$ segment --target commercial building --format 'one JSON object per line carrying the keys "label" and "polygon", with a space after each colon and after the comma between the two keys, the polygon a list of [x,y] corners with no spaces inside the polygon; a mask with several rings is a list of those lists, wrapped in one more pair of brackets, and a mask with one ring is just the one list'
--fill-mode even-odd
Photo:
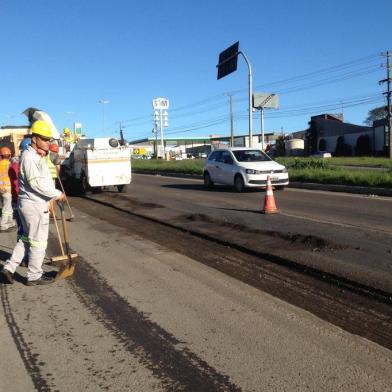
{"label": "commercial building", "polygon": [[[164,137],[164,141],[165,151],[170,154],[170,157],[183,157],[181,158],[189,157],[204,158],[214,148],[230,145],[231,136],[210,135],[203,137]],[[141,152],[143,153],[139,155],[145,155],[152,156],[156,150],[156,144],[161,142],[154,137],[149,137],[130,141],[129,144],[133,146],[134,151]],[[249,139],[248,135],[239,135],[234,137],[234,146],[249,146]],[[265,137],[264,144],[274,143],[276,139],[282,133],[272,132],[265,132],[264,137]],[[256,148],[261,148],[262,143],[261,142],[262,134],[253,134],[253,146]]]}
{"label": "commercial building", "polygon": [[309,128],[304,132],[305,146],[305,155],[310,155],[315,154],[320,151],[326,151],[336,156],[369,155],[381,156],[386,154],[387,148],[387,135],[384,124],[376,121],[373,127],[363,126],[343,122],[343,116],[334,114],[322,114],[311,117],[309,124]]}

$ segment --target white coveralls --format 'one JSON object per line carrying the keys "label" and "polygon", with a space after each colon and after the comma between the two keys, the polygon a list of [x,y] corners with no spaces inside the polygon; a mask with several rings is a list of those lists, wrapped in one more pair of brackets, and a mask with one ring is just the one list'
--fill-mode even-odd
{"label": "white coveralls", "polygon": [[14,274],[17,266],[21,263],[26,253],[28,256],[28,264],[27,279],[30,281],[40,279],[43,273],[42,266],[44,259],[46,250],[49,231],[49,219],[48,202],[52,199],[59,199],[62,193],[54,187],[50,172],[47,163],[47,157],[41,157],[30,145],[23,153],[20,160],[19,179],[19,188],[18,209],[21,222],[21,232],[18,232],[18,240],[11,257],[6,263],[3,268]]}
{"label": "white coveralls", "polygon": [[0,162],[0,188],[5,192],[0,193],[0,197],[2,202],[2,213],[0,221],[0,230],[4,231],[11,227],[15,225],[13,218],[12,197],[11,190],[11,186],[8,172],[10,163],[8,159],[2,159]]}
{"label": "white coveralls", "polygon": [[2,214],[0,222],[0,230],[4,231],[5,230],[9,229],[11,227],[15,226],[15,222],[13,220],[12,196],[11,192],[7,192],[0,194],[0,195],[2,199]]}

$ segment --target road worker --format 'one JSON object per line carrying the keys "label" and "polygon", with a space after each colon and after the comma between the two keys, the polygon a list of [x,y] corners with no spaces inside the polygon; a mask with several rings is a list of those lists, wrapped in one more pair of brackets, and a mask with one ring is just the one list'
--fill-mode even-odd
{"label": "road worker", "polygon": [[19,187],[18,210],[24,232],[19,236],[11,257],[6,263],[1,273],[4,281],[8,283],[13,283],[13,274],[27,253],[28,259],[27,282],[28,286],[52,283],[53,279],[43,273],[42,266],[44,260],[47,244],[49,228],[49,219],[48,202],[53,199],[65,202],[65,195],[54,187],[47,161],[47,156],[52,136],[50,125],[46,122],[39,120],[33,123],[31,127],[31,144],[21,155],[19,171]]}
{"label": "road worker", "polygon": [[[13,156],[10,163],[9,174],[11,185],[12,201],[12,205],[15,221],[16,219],[17,231],[17,236],[23,236],[23,229],[21,221],[19,217],[19,213],[18,211],[17,204],[19,192],[19,179],[18,181],[19,173],[19,168],[20,156]],[[27,149],[27,146],[31,145],[31,138],[24,138],[19,145],[19,149],[20,155]],[[27,262],[25,259],[20,265],[27,266]]]}
{"label": "road worker", "polygon": [[[18,233],[21,233],[21,224],[18,213],[17,208],[17,204],[19,192],[19,168],[20,156],[15,156],[10,160],[9,176],[11,184],[12,202],[12,206],[18,229]],[[31,145],[31,138],[25,138],[20,142],[19,149],[20,155],[26,150],[29,145]]]}
{"label": "road worker", "polygon": [[59,149],[58,145],[55,143],[51,143],[49,148],[48,161],[48,166],[51,173],[51,177],[55,183],[60,169],[60,164]]}
{"label": "road worker", "polygon": [[71,143],[75,142],[74,141],[73,137],[69,128],[64,128],[62,137],[64,142],[65,151],[68,152],[72,151],[71,150]]}
{"label": "road worker", "polygon": [[2,200],[3,207],[2,208],[2,214],[0,222],[0,231],[2,232],[15,230],[16,224],[13,218],[12,200],[11,185],[9,174],[10,163],[11,155],[11,150],[7,147],[1,147],[0,150],[1,161],[0,162],[0,196]]}
{"label": "road worker", "polygon": [[[51,143],[49,147],[49,152],[47,156],[48,164],[48,165],[55,188],[56,187],[58,186],[58,175],[60,171],[60,165],[59,148],[57,144],[55,143]],[[54,216],[55,205],[53,204],[56,202],[52,199],[50,202],[50,212],[53,216],[54,220],[55,219],[57,218]]]}
{"label": "road worker", "polygon": [[[14,211],[16,210],[19,191],[19,184],[18,180],[19,174],[19,166],[20,156],[13,156],[10,162],[9,175],[11,184],[12,204]],[[31,145],[31,138],[24,138],[19,145],[19,149],[20,155],[27,149],[27,146]],[[17,220],[17,215],[16,218]]]}

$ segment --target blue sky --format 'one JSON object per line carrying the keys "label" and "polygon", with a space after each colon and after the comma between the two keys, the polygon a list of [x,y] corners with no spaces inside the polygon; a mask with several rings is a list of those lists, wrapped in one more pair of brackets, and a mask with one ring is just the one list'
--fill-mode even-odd
{"label": "blue sky", "polygon": [[[166,97],[170,99],[169,126],[164,133],[181,136],[202,136],[212,134],[230,134],[228,98],[223,93],[233,93],[235,134],[246,134],[248,130],[247,109],[247,66],[240,57],[237,71],[218,81],[216,68],[219,52],[237,41],[252,64],[255,92],[271,92],[280,94],[280,109],[265,111],[265,129],[288,132],[306,129],[311,114],[344,111],[345,121],[362,124],[371,108],[385,104],[381,93],[386,89],[377,82],[386,77],[385,60],[380,53],[392,48],[392,37],[390,33],[390,16],[392,12],[392,0],[336,0],[320,1],[296,0],[266,1],[202,0],[198,2],[187,0],[168,1],[88,0],[0,0],[0,34],[1,46],[0,79],[0,125],[14,125],[27,124],[26,118],[19,113],[31,105],[47,112],[60,129],[80,120],[88,137],[118,135],[119,121],[123,123],[125,136],[129,140],[150,136],[153,125],[151,100],[155,97]],[[254,132],[260,129],[259,113],[255,113]],[[104,99],[110,102],[104,105],[98,102]],[[103,131],[103,109],[106,117]]]}

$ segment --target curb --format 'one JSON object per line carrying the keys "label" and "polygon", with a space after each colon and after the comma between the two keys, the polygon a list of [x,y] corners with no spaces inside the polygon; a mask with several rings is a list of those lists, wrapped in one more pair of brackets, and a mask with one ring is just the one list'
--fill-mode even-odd
{"label": "curb", "polygon": [[[310,183],[298,182],[289,182],[288,188],[292,188],[327,191],[334,192],[342,192],[356,194],[368,195],[383,196],[392,197],[392,189],[388,188],[369,187],[361,186],[342,185],[328,184]],[[159,171],[141,170],[136,169],[132,171],[138,174],[157,175],[169,177],[185,178],[198,179],[203,180],[203,175],[180,173]]]}

